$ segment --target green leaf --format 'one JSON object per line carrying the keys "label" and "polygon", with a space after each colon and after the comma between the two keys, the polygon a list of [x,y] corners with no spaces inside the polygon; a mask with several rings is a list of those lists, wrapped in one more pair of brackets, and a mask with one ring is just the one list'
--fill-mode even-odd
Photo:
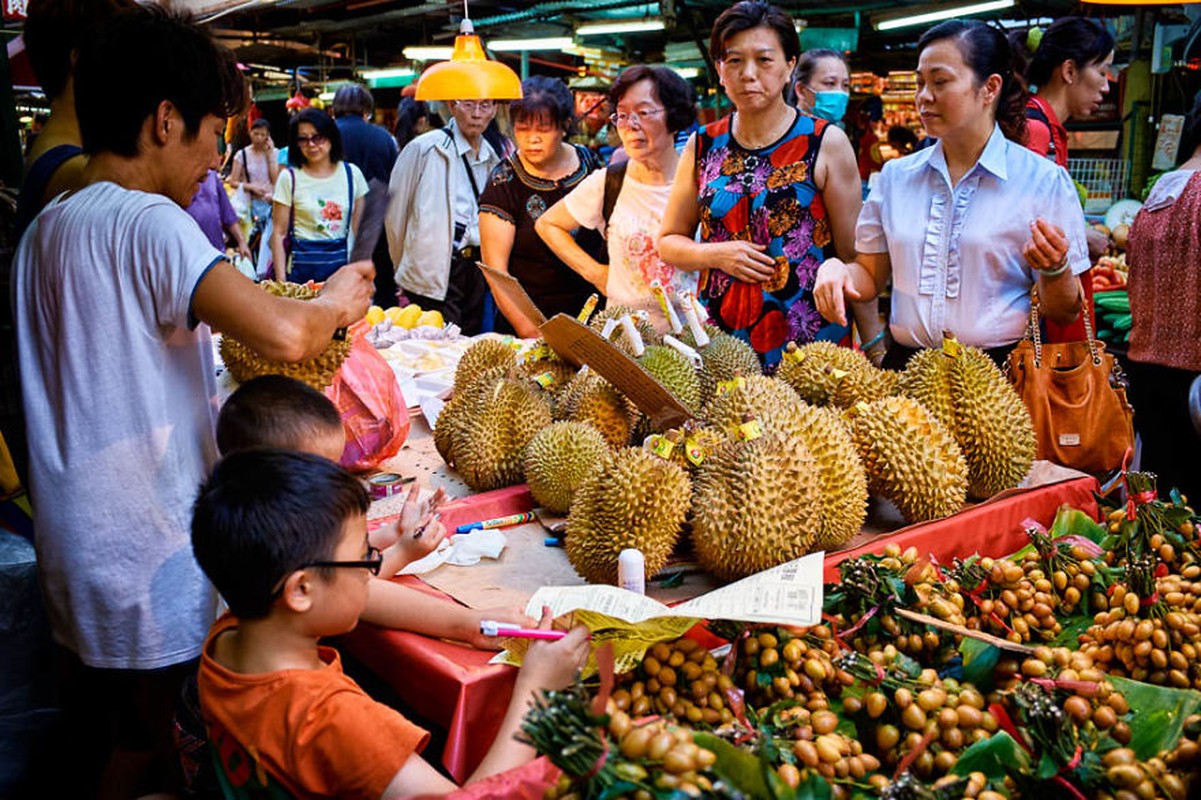
{"label": "green leaf", "polygon": [[1061,619],[1062,628],[1059,634],[1050,642],[1050,646],[1059,647],[1066,647],[1074,650],[1080,647],[1078,636],[1092,626],[1094,620],[1093,616],[1077,615]]}
{"label": "green leaf", "polygon": [[1102,542],[1108,533],[1106,527],[1098,523],[1081,510],[1065,505],[1060,507],[1049,531],[1052,538],[1067,535],[1079,535],[1098,543]]}
{"label": "green leaf", "polygon": [[1175,747],[1181,735],[1185,718],[1201,710],[1201,692],[1157,686],[1125,678],[1109,677],[1109,682],[1125,697],[1132,713],[1130,720],[1132,736],[1129,746],[1133,749],[1140,760],[1146,760]]}
{"label": "green leaf", "polygon": [[717,758],[711,770],[733,788],[751,797],[766,798],[772,797],[763,769],[764,764],[758,757],[710,733],[697,731],[693,735],[693,739],[696,744],[713,752]]}
{"label": "green leaf", "polygon": [[1039,761],[1036,774],[1039,779],[1048,780],[1056,775],[1059,770],[1059,766],[1049,753],[1044,753]]}
{"label": "green leaf", "polygon": [[598,800],[611,800],[633,792],[641,787],[628,781],[621,780],[604,790],[599,796]]}
{"label": "green leaf", "polygon": [[961,642],[959,648],[963,661],[963,680],[972,683],[983,692],[987,692],[991,686],[993,678],[993,671],[1000,655],[1000,649],[995,646],[979,640],[965,636]]}
{"label": "green leaf", "polygon": [[815,772],[811,772],[809,778],[798,786],[794,793],[796,800],[831,800],[833,793],[831,785],[821,776]]}
{"label": "green leaf", "polygon": [[961,754],[951,772],[960,776],[966,776],[973,772],[981,772],[991,779],[1002,780],[1012,772],[1030,763],[1027,754],[1007,732],[1000,731],[988,738],[972,745]]}

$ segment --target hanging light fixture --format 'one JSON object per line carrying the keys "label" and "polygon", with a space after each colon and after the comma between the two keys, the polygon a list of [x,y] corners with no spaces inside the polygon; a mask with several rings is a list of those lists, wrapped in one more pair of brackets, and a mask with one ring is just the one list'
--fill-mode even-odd
{"label": "hanging light fixture", "polygon": [[509,100],[522,98],[521,81],[517,74],[505,65],[487,58],[480,39],[475,33],[467,11],[467,2],[464,0],[464,15],[450,60],[434,64],[423,72],[417,83],[415,100]]}

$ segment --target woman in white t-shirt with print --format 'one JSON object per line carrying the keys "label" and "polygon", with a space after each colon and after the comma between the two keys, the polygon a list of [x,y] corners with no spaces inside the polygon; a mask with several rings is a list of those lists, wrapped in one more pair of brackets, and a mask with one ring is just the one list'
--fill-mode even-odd
{"label": "woman in white t-shirt with print", "polygon": [[[598,170],[583,181],[574,190],[539,217],[535,227],[552,251],[565,263],[601,290],[610,303],[646,311],[659,331],[666,331],[668,324],[649,285],[658,279],[669,295],[696,291],[696,274],[677,270],[660,259],[655,243],[661,220],[666,209],[679,157],[674,145],[675,133],[689,127],[697,118],[691,87],[671,69],[636,65],[621,72],[610,93],[613,122],[630,159],[607,225],[604,216],[605,170]],[[575,241],[570,232],[580,226],[601,231],[606,236],[609,265],[601,264],[586,253]]]}
{"label": "woman in white t-shirt with print", "polygon": [[[293,118],[290,127],[288,153],[289,168],[277,179],[273,199],[272,258],[275,279],[302,283],[309,280],[322,281],[349,261],[349,253],[362,211],[360,200],[368,191],[367,183],[359,168],[343,160],[341,136],[333,119],[322,110],[305,109]],[[285,252],[285,237],[291,241],[290,253]]]}

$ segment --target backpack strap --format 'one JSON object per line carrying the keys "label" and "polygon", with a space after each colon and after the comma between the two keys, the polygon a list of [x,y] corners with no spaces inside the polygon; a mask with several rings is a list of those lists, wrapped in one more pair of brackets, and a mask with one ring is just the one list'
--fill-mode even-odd
{"label": "backpack strap", "polygon": [[297,191],[296,177],[294,168],[289,166],[288,172],[291,177],[291,201],[289,211],[289,218],[287,235],[289,239],[293,238],[294,228],[295,195]]}
{"label": "backpack strap", "polygon": [[602,208],[602,215],[607,229],[608,225],[623,184],[629,161],[624,161],[618,164],[607,165],[604,186]]}
{"label": "backpack strap", "polygon": [[352,169],[349,161],[343,160],[348,183],[348,197],[349,199],[347,217],[347,225],[346,229],[349,236],[350,222],[353,215],[355,198],[354,193],[354,185]]}

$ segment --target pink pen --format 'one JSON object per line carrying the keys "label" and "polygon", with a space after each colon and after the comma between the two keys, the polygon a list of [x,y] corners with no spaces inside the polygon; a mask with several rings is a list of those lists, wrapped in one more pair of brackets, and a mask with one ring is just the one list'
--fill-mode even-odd
{"label": "pink pen", "polygon": [[565,631],[558,630],[532,629],[492,620],[481,620],[480,625],[481,633],[486,636],[554,640],[560,639],[567,635]]}

